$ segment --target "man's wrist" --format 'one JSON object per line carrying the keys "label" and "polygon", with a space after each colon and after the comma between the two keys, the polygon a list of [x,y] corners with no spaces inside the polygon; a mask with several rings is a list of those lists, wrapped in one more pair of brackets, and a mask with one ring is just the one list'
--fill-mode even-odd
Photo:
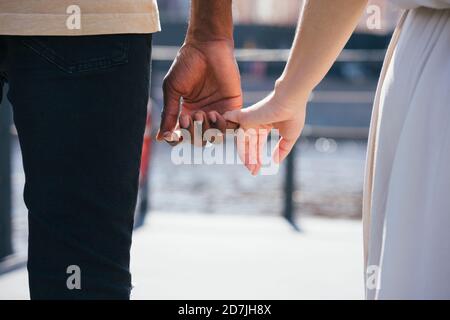
{"label": "man's wrist", "polygon": [[186,42],[192,41],[201,42],[222,40],[233,41],[233,33],[232,10],[231,8],[232,0],[192,0],[191,9],[191,16],[186,37]]}
{"label": "man's wrist", "polygon": [[185,42],[189,43],[190,42],[197,42],[220,41],[227,41],[234,44],[233,36],[221,30],[202,30],[205,28],[201,26],[198,27],[196,26],[190,26],[188,29]]}

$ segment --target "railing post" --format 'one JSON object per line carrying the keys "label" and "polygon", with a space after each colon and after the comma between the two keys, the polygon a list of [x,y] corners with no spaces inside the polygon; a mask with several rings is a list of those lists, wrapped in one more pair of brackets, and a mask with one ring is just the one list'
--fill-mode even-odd
{"label": "railing post", "polygon": [[286,160],[286,169],[284,191],[285,199],[284,206],[284,210],[283,214],[285,219],[290,223],[295,230],[300,231],[300,229],[296,223],[295,218],[295,204],[293,196],[296,189],[295,186],[295,166],[296,146],[294,146]]}
{"label": "railing post", "polygon": [[0,260],[9,255],[12,254],[12,234],[11,227],[12,223],[11,206],[11,189],[12,191],[11,182],[11,113],[10,106],[5,99],[0,106]]}

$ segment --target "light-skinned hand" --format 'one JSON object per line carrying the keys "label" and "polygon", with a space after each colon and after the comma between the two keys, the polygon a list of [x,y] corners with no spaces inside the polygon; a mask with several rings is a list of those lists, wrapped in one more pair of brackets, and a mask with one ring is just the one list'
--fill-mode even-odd
{"label": "light-skinned hand", "polygon": [[237,149],[240,158],[249,171],[256,176],[262,165],[262,153],[271,129],[279,129],[280,139],[276,145],[272,158],[276,163],[281,163],[288,155],[294,146],[301,133],[304,126],[307,98],[297,101],[292,101],[288,102],[281,99],[273,92],[265,98],[257,103],[247,108],[240,110],[231,111],[224,114],[224,118],[228,121],[239,123],[241,132],[245,135],[245,139],[237,139]]}

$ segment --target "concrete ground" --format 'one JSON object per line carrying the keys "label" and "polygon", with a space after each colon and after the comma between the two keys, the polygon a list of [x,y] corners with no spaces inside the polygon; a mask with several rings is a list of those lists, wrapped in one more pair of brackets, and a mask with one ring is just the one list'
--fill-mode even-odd
{"label": "concrete ground", "polygon": [[[299,222],[303,232],[297,233],[282,218],[267,216],[184,214],[180,213],[152,212],[145,226],[135,232],[132,253],[133,299],[363,299],[362,234],[359,221],[316,218],[305,218]],[[26,269],[21,269],[0,276],[0,299],[28,299]]]}

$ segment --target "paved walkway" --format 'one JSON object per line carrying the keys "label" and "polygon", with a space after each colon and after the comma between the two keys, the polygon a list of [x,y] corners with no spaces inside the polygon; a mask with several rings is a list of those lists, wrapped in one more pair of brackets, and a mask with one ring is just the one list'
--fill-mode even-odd
{"label": "paved walkway", "polygon": [[[132,267],[134,288],[133,299],[363,299],[362,236],[360,223],[356,221],[309,218],[301,220],[302,233],[296,233],[282,218],[233,215],[204,215],[173,213],[152,213],[146,226],[135,232],[132,255]],[[0,276],[0,299],[28,299],[26,270],[22,269]]]}

